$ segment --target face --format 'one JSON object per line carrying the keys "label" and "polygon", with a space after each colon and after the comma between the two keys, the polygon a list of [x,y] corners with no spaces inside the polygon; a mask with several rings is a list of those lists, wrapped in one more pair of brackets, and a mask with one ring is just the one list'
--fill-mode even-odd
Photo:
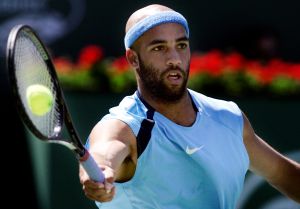
{"label": "face", "polygon": [[[140,67],[136,70],[142,83],[142,85],[155,99],[166,103],[178,101],[185,93],[188,75],[188,70],[184,70],[179,67],[173,66],[169,67],[163,71],[154,67],[152,64],[146,65],[144,61],[139,58]],[[175,83],[177,84],[170,84]]]}
{"label": "face", "polygon": [[138,80],[140,88],[147,92],[156,99],[165,102],[174,102],[180,99],[186,91],[186,87],[188,78],[190,57],[190,51],[188,39],[186,37],[184,28],[181,25],[173,23],[167,23],[156,27],[146,32],[143,36],[138,39],[136,43],[139,65],[136,70],[139,78]]}

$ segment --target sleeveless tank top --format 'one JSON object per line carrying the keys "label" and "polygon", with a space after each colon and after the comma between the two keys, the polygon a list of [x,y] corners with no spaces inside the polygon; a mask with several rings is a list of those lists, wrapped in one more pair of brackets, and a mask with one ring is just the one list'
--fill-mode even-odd
{"label": "sleeveless tank top", "polygon": [[243,143],[243,120],[241,111],[234,102],[215,99],[188,89],[197,113],[196,119],[192,126],[187,127],[176,124],[155,110],[139,97],[139,93],[135,92],[132,96],[125,97],[118,106],[111,108],[109,113],[100,120],[118,119],[124,122],[130,127],[137,138],[138,159],[135,173],[132,179],[124,183],[115,183],[116,189],[116,195],[111,202],[103,203],[95,202],[100,209],[234,209],[243,188],[244,179],[249,166],[249,159]]}

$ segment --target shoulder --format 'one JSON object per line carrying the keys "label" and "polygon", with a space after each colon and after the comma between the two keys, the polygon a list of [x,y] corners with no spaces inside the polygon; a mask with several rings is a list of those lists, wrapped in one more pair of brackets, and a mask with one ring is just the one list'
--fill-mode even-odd
{"label": "shoulder", "polygon": [[192,90],[189,90],[190,93],[194,101],[200,110],[201,111],[209,117],[215,121],[221,123],[231,129],[235,130],[237,126],[241,132],[243,128],[243,117],[242,112],[236,103],[232,101],[223,100],[210,97]]}
{"label": "shoulder", "polygon": [[189,91],[192,96],[192,97],[199,107],[206,111],[206,112],[211,113],[217,112],[218,113],[222,112],[226,112],[237,115],[238,116],[242,116],[242,113],[240,109],[236,103],[232,101],[230,101],[214,98],[210,97],[200,93],[196,92],[192,90],[189,90]]}
{"label": "shoulder", "polygon": [[113,119],[119,120],[126,124],[126,125],[130,127],[135,135],[137,134],[140,128],[140,125],[143,120],[146,116],[147,109],[139,99],[137,95],[135,94],[128,96],[124,97],[118,106],[113,107],[109,109],[109,113],[104,116],[101,120],[100,122],[102,122]]}
{"label": "shoulder", "polygon": [[109,113],[112,114],[123,114],[125,113],[133,115],[137,117],[141,117],[145,116],[145,111],[146,113],[147,109],[144,105],[140,100],[137,95],[137,93],[133,93],[135,94],[129,96],[125,96],[117,106],[110,108]]}

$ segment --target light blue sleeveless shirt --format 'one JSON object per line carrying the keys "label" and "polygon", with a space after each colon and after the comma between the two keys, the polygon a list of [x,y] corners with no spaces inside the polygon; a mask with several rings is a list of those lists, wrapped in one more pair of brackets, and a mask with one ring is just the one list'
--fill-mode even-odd
{"label": "light blue sleeveless shirt", "polygon": [[[153,118],[154,122],[149,142],[139,157],[135,173],[132,179],[124,183],[116,183],[116,195],[111,202],[103,203],[95,202],[100,209],[234,209],[243,187],[244,180],[249,164],[249,159],[243,143],[243,118],[240,110],[235,103],[211,98],[197,92],[189,90],[195,106],[198,110],[196,120],[192,126],[186,127],[176,124],[158,112],[154,112]],[[148,106],[141,101],[137,93],[131,96],[125,97],[119,105],[110,109],[110,113],[101,120],[116,119],[124,121],[132,130],[137,137],[143,121],[147,116]]]}

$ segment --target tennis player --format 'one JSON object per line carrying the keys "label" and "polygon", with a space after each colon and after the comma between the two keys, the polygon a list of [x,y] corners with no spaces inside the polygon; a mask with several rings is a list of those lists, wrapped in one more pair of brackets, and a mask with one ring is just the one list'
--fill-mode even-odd
{"label": "tennis player", "polygon": [[84,171],[80,169],[80,178],[86,197],[96,201],[98,208],[121,209],[235,209],[242,190],[246,172],[250,170],[263,177],[273,186],[287,196],[300,203],[300,164],[282,155],[256,135],[247,118],[234,102],[214,99],[187,88],[190,61],[191,55],[189,41],[189,28],[186,19],[179,13],[167,7],[160,5],[150,5],[136,11],[129,17],[126,27],[125,44],[127,60],[135,70],[138,88],[133,95],[125,97],[118,106],[112,108],[93,129],[90,134],[88,144],[90,151],[99,165],[103,169],[106,179],[104,183],[95,182],[89,179]]}

